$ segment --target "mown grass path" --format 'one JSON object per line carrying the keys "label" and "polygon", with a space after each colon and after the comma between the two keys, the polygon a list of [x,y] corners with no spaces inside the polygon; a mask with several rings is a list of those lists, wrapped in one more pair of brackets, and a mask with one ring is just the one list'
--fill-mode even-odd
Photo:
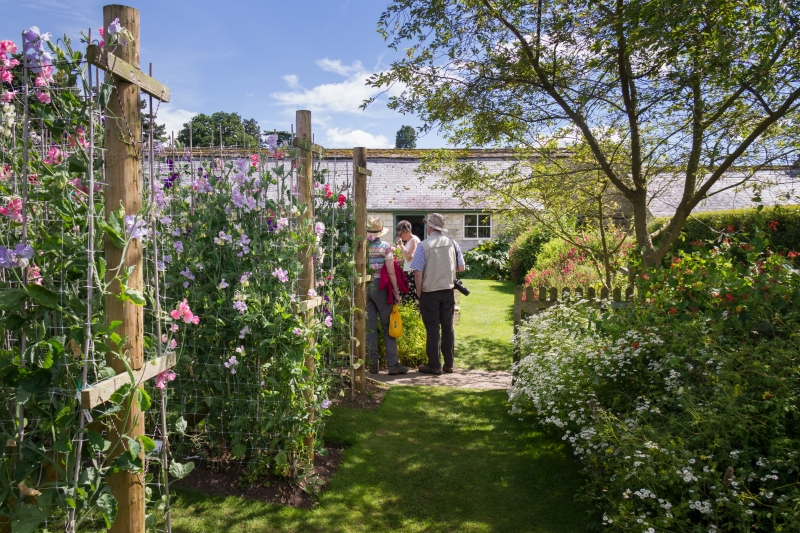
{"label": "mown grass path", "polygon": [[511,371],[512,352],[514,284],[510,282],[479,280],[464,280],[464,284],[472,291],[469,296],[460,296],[461,318],[455,329],[456,340],[455,361],[456,368],[489,370],[490,371]]}
{"label": "mown grass path", "polygon": [[234,498],[225,499],[179,490],[173,510],[173,530],[177,533],[202,532],[358,532],[391,531],[416,532],[551,532],[566,533],[583,531],[585,512],[572,500],[580,483],[575,463],[561,441],[541,434],[508,414],[505,391],[484,391],[429,387],[392,387],[377,412],[336,407],[327,425],[325,439],[328,443],[348,446],[340,471],[325,490],[316,509],[302,510]]}

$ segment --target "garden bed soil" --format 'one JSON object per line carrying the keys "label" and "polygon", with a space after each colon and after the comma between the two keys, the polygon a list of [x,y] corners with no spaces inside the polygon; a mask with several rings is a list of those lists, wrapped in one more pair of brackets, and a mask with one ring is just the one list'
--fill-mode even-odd
{"label": "garden bed soil", "polygon": [[[241,485],[239,480],[246,470],[239,464],[223,465],[219,463],[211,464],[207,462],[195,461],[195,468],[187,477],[172,484],[172,487],[197,491],[206,494],[225,497],[231,496],[264,502],[306,509],[313,507],[318,498],[307,493],[301,484],[273,474],[264,477],[251,486]],[[315,459],[314,474],[322,483],[323,491],[338,470],[344,456],[344,449],[328,447],[325,457],[317,455]]]}
{"label": "garden bed soil", "polygon": [[[344,380],[338,385],[333,387],[329,395],[332,407],[341,407],[353,409],[359,409],[376,410],[380,405],[389,387],[368,377],[366,381],[365,394],[355,391],[351,400],[351,392],[349,382]],[[341,391],[345,394],[340,395]]]}

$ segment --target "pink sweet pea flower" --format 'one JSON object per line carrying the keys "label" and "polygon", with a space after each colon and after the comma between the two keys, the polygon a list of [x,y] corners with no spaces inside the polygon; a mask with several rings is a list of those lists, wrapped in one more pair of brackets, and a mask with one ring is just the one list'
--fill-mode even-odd
{"label": "pink sweet pea flower", "polygon": [[292,333],[298,336],[301,336],[303,333],[302,329],[298,328],[294,328],[292,331]]}
{"label": "pink sweet pea flower", "polygon": [[331,316],[327,316],[324,321],[324,325],[329,328],[332,327],[332,318]]}
{"label": "pink sweet pea flower", "polygon": [[166,386],[167,382],[172,381],[176,378],[176,374],[171,370],[167,370],[158,374],[155,378],[155,387],[163,390]]}
{"label": "pink sweet pea flower", "polygon": [[0,214],[7,216],[14,222],[22,222],[23,218],[21,213],[22,209],[22,200],[19,198],[14,198],[10,200],[6,207],[0,207]]}
{"label": "pink sweet pea flower", "polygon": [[12,102],[17,93],[16,91],[4,91],[0,96],[0,100],[4,103],[8,103]]}
{"label": "pink sweet pea flower", "polygon": [[7,54],[5,53],[12,54],[17,53],[18,48],[14,41],[8,40],[2,40],[0,43],[0,54]]}
{"label": "pink sweet pea flower", "polygon": [[37,100],[41,103],[46,104],[50,104],[51,102],[51,98],[48,92],[39,91],[37,95]]}
{"label": "pink sweet pea flower", "polygon": [[13,79],[13,76],[11,72],[5,69],[0,69],[0,82],[12,83]]}

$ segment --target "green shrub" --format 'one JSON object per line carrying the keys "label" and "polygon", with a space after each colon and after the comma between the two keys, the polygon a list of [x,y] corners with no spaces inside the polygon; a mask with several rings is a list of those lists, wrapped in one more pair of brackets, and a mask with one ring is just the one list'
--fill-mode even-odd
{"label": "green shrub", "polygon": [[[398,306],[403,324],[403,334],[398,339],[398,357],[402,365],[414,368],[427,362],[426,345],[426,331],[416,303],[408,303]],[[380,364],[382,368],[386,366],[385,351],[382,329],[379,323],[379,342]]]}
{"label": "green shrub", "polygon": [[466,263],[466,271],[459,276],[465,279],[507,280],[509,275],[508,265],[509,263],[509,253],[510,243],[506,240],[502,238],[496,238],[482,242],[476,247],[468,251],[463,255]]}
{"label": "green shrub", "polygon": [[[679,253],[670,266],[644,271],[638,285],[643,302],[632,308],[599,310],[582,304],[554,307],[528,320],[514,339],[524,358],[515,366],[516,380],[509,393],[513,413],[534,415],[541,425],[558,429],[583,464],[587,480],[582,497],[598,513],[594,528],[610,531],[776,532],[800,530],[800,383],[797,378],[800,373],[800,274],[778,254],[766,254],[767,232],[754,230],[748,243],[731,234],[721,246],[697,246],[692,253]],[[754,222],[762,226],[771,219],[768,213]]]}
{"label": "green shrub", "polygon": [[[772,208],[764,208],[760,216],[757,208],[720,211],[694,214],[687,221],[682,231],[683,239],[673,244],[673,251],[681,250],[688,252],[692,250],[692,242],[711,242],[717,240],[721,237],[721,232],[726,232],[731,226],[737,233],[753,227],[757,217],[761,216],[766,222],[777,221],[776,230],[770,232],[769,236],[771,247],[774,251],[781,252],[800,251],[800,206],[780,206]],[[667,218],[656,218],[649,225],[652,232],[667,223]]]}
{"label": "green shrub", "polygon": [[539,253],[542,246],[554,237],[546,229],[541,226],[536,226],[520,235],[513,243],[509,250],[509,277],[514,283],[519,285],[524,283],[526,275],[535,264]]}

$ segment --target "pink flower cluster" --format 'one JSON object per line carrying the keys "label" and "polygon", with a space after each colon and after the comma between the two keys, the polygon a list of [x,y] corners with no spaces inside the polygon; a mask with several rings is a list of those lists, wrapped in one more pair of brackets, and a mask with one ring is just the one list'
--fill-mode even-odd
{"label": "pink flower cluster", "polygon": [[14,198],[9,201],[6,207],[0,207],[0,214],[8,217],[14,222],[23,222],[22,209],[22,200],[19,198]]}
{"label": "pink flower cluster", "polygon": [[46,164],[51,166],[61,164],[64,160],[64,155],[62,151],[58,147],[54,145],[49,148],[46,158],[42,161]]}
{"label": "pink flower cluster", "polygon": [[[11,69],[19,65],[19,60],[8,57],[8,55],[16,53],[18,50],[17,45],[12,41],[3,39],[0,43],[0,82],[11,84],[13,80]],[[7,103],[11,102],[17,93],[13,91],[3,91],[0,95],[0,99],[3,103]]]}
{"label": "pink flower cluster", "polygon": [[167,382],[172,381],[176,378],[176,374],[171,370],[167,370],[158,374],[155,378],[155,387],[159,389],[165,389]]}
{"label": "pink flower cluster", "polygon": [[171,317],[175,320],[179,320],[182,318],[185,323],[199,324],[199,317],[193,314],[186,299],[184,299],[178,306],[176,309],[170,312]]}

